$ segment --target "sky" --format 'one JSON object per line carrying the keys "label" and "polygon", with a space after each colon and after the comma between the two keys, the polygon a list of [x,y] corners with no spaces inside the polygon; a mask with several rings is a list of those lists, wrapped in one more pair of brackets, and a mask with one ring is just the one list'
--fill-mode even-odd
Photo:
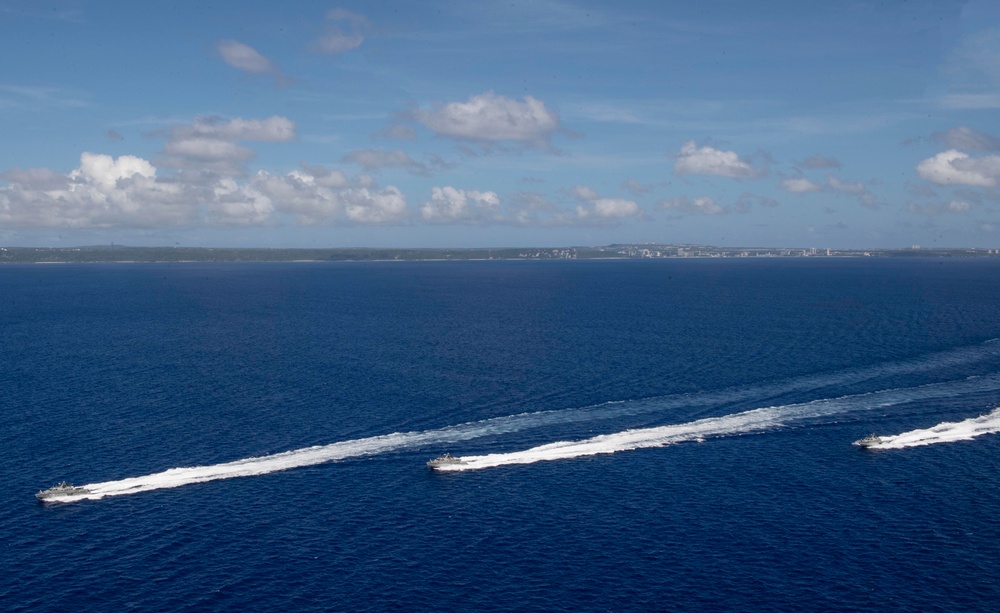
{"label": "sky", "polygon": [[42,246],[413,247],[580,246],[646,242],[818,248],[1000,247],[1000,3],[994,1],[704,2],[555,0],[356,2],[165,2],[0,0],[0,246]]}

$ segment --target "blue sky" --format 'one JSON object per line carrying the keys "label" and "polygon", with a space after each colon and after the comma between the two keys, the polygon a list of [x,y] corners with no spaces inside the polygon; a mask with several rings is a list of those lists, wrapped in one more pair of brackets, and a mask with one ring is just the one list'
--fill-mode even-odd
{"label": "blue sky", "polygon": [[372,246],[474,247],[665,242],[744,246],[856,247],[1000,247],[1000,3],[984,1],[686,3],[633,1],[381,2],[16,2],[0,0],[0,245],[65,246],[95,244],[311,247]]}

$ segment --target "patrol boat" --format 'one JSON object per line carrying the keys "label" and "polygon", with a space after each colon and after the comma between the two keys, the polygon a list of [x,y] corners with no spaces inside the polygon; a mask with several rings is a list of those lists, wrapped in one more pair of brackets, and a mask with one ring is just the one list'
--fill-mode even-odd
{"label": "patrol boat", "polygon": [[865,448],[870,448],[882,444],[883,440],[878,436],[873,433],[865,437],[854,442],[853,441],[853,445],[858,446]]}
{"label": "patrol boat", "polygon": [[449,453],[445,454],[427,462],[428,467],[433,469],[449,465],[459,465],[467,463],[457,457],[453,456]]}
{"label": "patrol boat", "polygon": [[35,495],[39,500],[44,501],[77,497],[92,493],[87,488],[76,486],[63,481],[57,485],[45,490],[41,490]]}

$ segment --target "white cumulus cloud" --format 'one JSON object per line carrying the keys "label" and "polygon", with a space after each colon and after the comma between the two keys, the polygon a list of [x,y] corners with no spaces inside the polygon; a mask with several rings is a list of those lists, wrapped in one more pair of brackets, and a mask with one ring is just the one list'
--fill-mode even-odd
{"label": "white cumulus cloud", "polygon": [[570,192],[577,198],[586,201],[596,200],[599,196],[596,191],[586,186],[580,185],[576,185]]}
{"label": "white cumulus cloud", "polygon": [[64,176],[46,169],[7,172],[2,175],[9,185],[0,187],[0,226],[26,228],[83,228],[128,227],[141,228],[186,224],[196,219],[197,188],[157,179],[155,167],[145,159],[126,155],[115,158],[108,155],[85,152],[81,155],[80,166]]}
{"label": "white cumulus cloud", "polygon": [[594,190],[584,185],[577,185],[571,191],[574,197],[585,203],[576,207],[576,217],[581,220],[588,220],[607,221],[640,216],[641,208],[633,201],[625,199],[603,198]]}
{"label": "white cumulus cloud", "polygon": [[983,187],[997,187],[997,178],[1000,174],[1000,156],[987,156],[980,158],[972,158],[966,153],[951,149],[924,160],[917,165],[917,172],[923,178],[942,185],[956,184]]}
{"label": "white cumulus cloud", "polygon": [[297,171],[292,171],[285,175],[273,175],[263,172],[258,173],[252,182],[251,187],[272,202],[276,211],[294,216],[299,225],[307,226],[328,223],[338,218],[343,212],[343,205],[337,191],[319,184],[314,176]]}
{"label": "white cumulus cloud", "polygon": [[549,110],[541,100],[528,96],[520,101],[488,92],[470,97],[468,101],[447,103],[433,110],[416,110],[413,116],[421,123],[439,135],[462,140],[476,141],[481,143],[507,141],[547,148],[550,137],[559,127],[559,118],[557,114]]}
{"label": "white cumulus cloud", "polygon": [[676,160],[674,168],[675,173],[679,175],[690,174],[699,174],[721,176],[738,179],[756,177],[765,174],[763,170],[752,166],[749,162],[740,158],[736,152],[719,150],[709,146],[697,147],[696,141],[688,141],[681,148]]}
{"label": "white cumulus cloud", "polygon": [[222,178],[212,189],[212,198],[206,202],[205,211],[205,220],[208,224],[235,226],[268,225],[273,223],[274,204],[268,196],[251,185],[239,184],[231,178]]}
{"label": "white cumulus cloud", "polygon": [[599,198],[593,201],[593,207],[592,214],[598,217],[605,218],[622,218],[635,216],[639,214],[640,210],[637,204],[633,201],[625,199],[603,198]]}
{"label": "white cumulus cloud", "polygon": [[283,175],[260,171],[247,179],[181,170],[163,178],[152,163],[142,158],[126,155],[116,157],[84,151],[77,169],[65,174],[46,169],[14,169],[0,174],[0,228],[162,228],[204,226],[271,226],[285,224],[290,217],[297,225],[380,224],[399,222],[410,216],[403,193],[396,187],[377,188],[372,181],[364,181],[370,187],[352,188],[341,171],[306,166]]}
{"label": "white cumulus cloud", "polygon": [[116,159],[109,155],[85,152],[81,154],[80,167],[69,174],[71,179],[82,179],[88,182],[97,184],[105,188],[116,188],[118,180],[132,178],[137,175],[146,178],[155,178],[156,170],[151,163],[144,159],[128,155],[120,156]]}
{"label": "white cumulus cloud", "polygon": [[237,118],[229,120],[217,117],[200,117],[188,124],[174,126],[164,146],[164,152],[172,157],[159,162],[170,166],[205,170],[210,169],[221,174],[239,174],[242,170],[240,164],[253,158],[255,154],[252,150],[237,143],[250,141],[265,142],[287,142],[296,138],[295,124],[288,118],[279,115],[263,119],[249,119]]}
{"label": "white cumulus cloud", "polygon": [[819,191],[823,188],[803,177],[797,177],[782,181],[782,186],[788,191],[792,193],[802,193]]}
{"label": "white cumulus cloud", "polygon": [[409,217],[409,210],[403,195],[397,187],[389,186],[381,190],[370,190],[366,188],[348,189],[341,193],[345,207],[345,212],[348,220],[358,223],[367,223],[384,224],[399,222]]}
{"label": "white cumulus cloud", "polygon": [[423,204],[420,210],[422,219],[427,222],[438,223],[474,223],[493,220],[499,212],[500,200],[496,193],[490,191],[484,192],[472,190],[468,191],[446,186],[444,187],[433,187],[431,198]]}
{"label": "white cumulus cloud", "polygon": [[[324,187],[339,188],[348,186],[348,180],[346,176],[342,171],[335,169],[328,169],[322,166],[313,166],[304,163],[300,165],[315,184]],[[369,187],[372,185],[359,185],[362,187]],[[295,170],[290,174],[296,174]]]}

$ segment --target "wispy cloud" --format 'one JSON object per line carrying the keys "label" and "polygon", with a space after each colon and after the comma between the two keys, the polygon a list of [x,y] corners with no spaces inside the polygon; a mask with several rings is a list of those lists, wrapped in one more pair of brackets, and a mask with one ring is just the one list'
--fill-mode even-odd
{"label": "wispy cloud", "polygon": [[622,182],[620,185],[621,188],[632,193],[637,196],[641,196],[654,190],[656,186],[653,184],[643,184],[634,179],[630,179]]}
{"label": "wispy cloud", "polygon": [[0,85],[0,109],[35,110],[41,108],[84,108],[92,105],[87,96],[77,91],[65,88],[38,86],[10,85]]}
{"label": "wispy cloud", "polygon": [[943,143],[952,148],[964,151],[987,152],[1000,151],[1000,138],[981,132],[977,131],[965,126],[960,126],[944,132],[936,132],[931,135],[932,139]]}
{"label": "wispy cloud", "polygon": [[360,47],[365,39],[366,32],[370,26],[368,19],[361,15],[342,8],[332,9],[327,13],[325,25],[327,32],[315,42],[313,48],[320,53],[335,55],[339,55]]}
{"label": "wispy cloud", "polygon": [[692,199],[685,196],[680,196],[669,199],[661,200],[657,205],[662,209],[676,211],[682,213],[696,215],[721,215],[729,212],[726,208],[716,203],[714,199],[707,196],[697,197]]}
{"label": "wispy cloud", "polygon": [[543,32],[548,33],[593,28],[609,22],[611,18],[605,11],[594,6],[584,7],[574,3],[557,0],[536,0],[531,2],[498,3],[488,11],[479,10],[474,4],[458,3],[451,5],[450,9],[464,19],[488,21],[491,30],[501,32],[505,34]]}
{"label": "wispy cloud", "polygon": [[419,175],[428,176],[437,171],[446,169],[451,166],[438,156],[431,156],[428,161],[422,162],[415,160],[402,150],[363,149],[348,152],[340,161],[358,165],[368,172],[377,171],[384,168],[402,168]]}
{"label": "wispy cloud", "polygon": [[636,112],[624,106],[605,103],[581,103],[574,108],[574,115],[585,120],[600,122],[633,124],[643,123],[643,121]]}
{"label": "wispy cloud", "polygon": [[940,99],[940,105],[947,109],[995,109],[1000,108],[1000,93],[967,93],[963,94],[949,94]]}
{"label": "wispy cloud", "polygon": [[962,214],[970,212],[972,208],[968,202],[957,200],[952,200],[945,204],[920,204],[912,202],[908,203],[907,208],[908,212],[915,214],[933,216],[945,214]]}
{"label": "wispy cloud", "polygon": [[836,158],[827,156],[810,156],[797,163],[798,166],[807,169],[817,169],[840,168],[841,164]]}
{"label": "wispy cloud", "polygon": [[22,10],[14,9],[8,6],[0,5],[0,13],[31,19],[51,20],[62,21],[72,23],[83,23],[85,20],[85,15],[82,9],[75,7],[70,8],[62,7],[53,7],[49,10]]}
{"label": "wispy cloud", "polygon": [[252,47],[235,40],[222,40],[217,43],[216,48],[225,63],[246,73],[257,75],[266,75],[274,78],[277,85],[287,84],[289,80],[275,62],[264,56]]}

